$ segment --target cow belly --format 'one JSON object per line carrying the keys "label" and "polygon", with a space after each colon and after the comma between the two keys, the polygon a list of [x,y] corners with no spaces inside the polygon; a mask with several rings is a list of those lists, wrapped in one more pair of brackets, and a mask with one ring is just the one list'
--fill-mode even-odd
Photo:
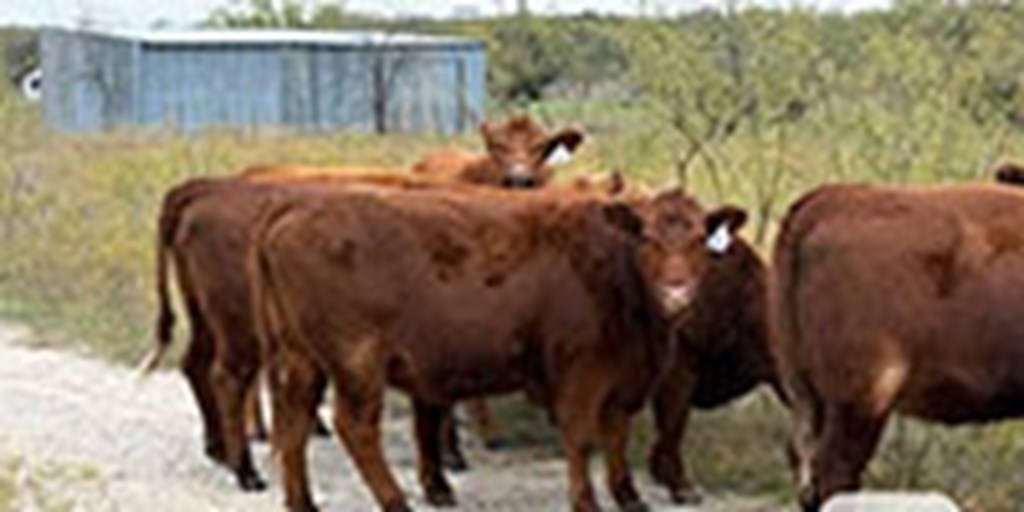
{"label": "cow belly", "polygon": [[937,312],[935,316],[946,320],[931,337],[919,344],[915,371],[901,402],[906,402],[903,410],[926,419],[947,423],[981,422],[1024,416],[1024,374],[1020,370],[1024,364],[1024,331],[1019,320],[1019,306],[1024,303],[1024,284],[1006,279],[1000,284],[994,279],[978,279],[972,286],[965,286],[958,300]]}
{"label": "cow belly", "polygon": [[464,357],[448,357],[441,361],[435,361],[431,364],[421,360],[414,360],[408,357],[396,357],[388,364],[388,380],[391,385],[403,391],[433,402],[444,403],[478,397],[511,393],[523,388],[526,382],[526,375],[521,365],[509,361],[502,364],[491,361],[476,360]]}
{"label": "cow belly", "polygon": [[692,405],[700,409],[708,409],[718,407],[749,392],[762,381],[763,370],[740,355],[735,353],[727,353],[713,358],[707,358],[699,364],[697,371],[697,381],[691,400]]}
{"label": "cow belly", "polygon": [[901,412],[927,420],[947,424],[979,423],[1024,416],[1024,379],[999,379],[997,371],[986,375],[983,371],[971,374],[964,373],[956,374],[930,375],[919,379],[909,387],[899,402],[898,407]]}

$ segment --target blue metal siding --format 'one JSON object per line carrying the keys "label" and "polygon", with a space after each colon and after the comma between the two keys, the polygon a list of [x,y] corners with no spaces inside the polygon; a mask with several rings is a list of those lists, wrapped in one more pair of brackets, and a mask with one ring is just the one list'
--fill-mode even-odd
{"label": "blue metal siding", "polygon": [[385,58],[389,81],[388,127],[400,131],[436,131],[444,133],[458,132],[471,128],[483,118],[485,73],[483,52],[454,49],[450,50],[428,49],[409,53],[388,51]]}
{"label": "blue metal siding", "polygon": [[370,131],[374,130],[372,97],[371,72],[372,57],[369,52],[324,48],[315,53],[315,61],[318,72],[311,87],[317,92],[318,103],[316,128],[323,130],[327,130],[340,126],[345,126],[358,131]]}
{"label": "blue metal siding", "polygon": [[270,125],[280,124],[282,120],[279,55],[270,49],[261,47],[234,48],[226,47],[213,48],[196,46],[170,47],[144,45],[142,55],[140,123],[167,125],[189,131],[204,127]]}
{"label": "blue metal siding", "polygon": [[307,130],[316,128],[318,121],[318,91],[314,85],[318,68],[316,64],[316,51],[309,51],[303,48],[293,46],[280,49],[280,75],[285,78],[280,81],[283,113],[282,122],[288,125],[296,126]]}
{"label": "blue metal siding", "polygon": [[350,129],[369,132],[379,128],[378,109],[384,107],[383,125],[389,131],[435,131],[450,133],[472,128],[482,117],[485,100],[486,57],[482,44],[337,45],[284,42],[215,43],[144,41],[49,29],[43,34],[44,90],[44,113],[49,124],[72,131],[94,130],[127,123],[171,126],[186,131],[219,126],[287,125],[304,130]]}
{"label": "blue metal siding", "polygon": [[487,64],[486,52],[482,47],[477,51],[464,51],[461,59],[464,64],[466,85],[462,99],[463,103],[460,107],[460,122],[459,131],[465,131],[475,127],[486,118],[487,96],[487,86],[486,82]]}
{"label": "blue metal siding", "polygon": [[134,60],[133,43],[99,36],[79,37],[75,34],[64,32],[52,32],[44,36],[42,46],[44,81],[43,86],[44,102],[43,107],[44,117],[50,124],[76,131],[103,129],[131,121],[133,106],[133,76]]}

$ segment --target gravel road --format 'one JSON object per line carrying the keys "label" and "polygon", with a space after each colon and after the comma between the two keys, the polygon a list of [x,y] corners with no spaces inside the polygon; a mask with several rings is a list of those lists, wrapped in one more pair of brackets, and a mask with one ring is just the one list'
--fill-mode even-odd
{"label": "gravel road", "polygon": [[[41,347],[37,336],[24,327],[0,322],[0,510],[142,511],[149,512],[236,511],[282,511],[282,499],[265,445],[256,447],[257,464],[272,482],[270,491],[248,495],[237,490],[230,475],[206,460],[202,454],[198,416],[183,378],[177,371],[162,371],[142,380],[134,370],[63,350]],[[522,453],[488,453],[470,444],[467,453],[474,470],[452,479],[463,511],[537,512],[566,509],[564,465],[557,459],[541,459]],[[333,440],[317,439],[311,445],[312,476],[318,501],[326,511],[373,510],[371,499],[344,452]],[[415,479],[410,422],[401,397],[395,395],[385,421],[387,453],[415,507],[426,510]],[[654,509],[711,512],[747,512],[775,510],[761,500],[715,497],[699,508],[671,507],[660,490],[651,486],[644,472],[637,473],[642,492]],[[600,474],[594,480],[601,489]],[[608,496],[601,498],[611,508]]]}

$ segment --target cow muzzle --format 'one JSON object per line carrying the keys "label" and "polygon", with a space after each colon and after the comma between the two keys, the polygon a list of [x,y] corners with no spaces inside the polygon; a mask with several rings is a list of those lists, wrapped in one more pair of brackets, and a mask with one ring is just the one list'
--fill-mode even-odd
{"label": "cow muzzle", "polygon": [[694,296],[692,286],[682,285],[661,286],[661,299],[662,305],[668,315],[674,315],[680,313],[691,304]]}
{"label": "cow muzzle", "polygon": [[537,179],[526,165],[522,164],[514,164],[509,167],[503,180],[503,186],[510,188],[533,188],[537,186]]}

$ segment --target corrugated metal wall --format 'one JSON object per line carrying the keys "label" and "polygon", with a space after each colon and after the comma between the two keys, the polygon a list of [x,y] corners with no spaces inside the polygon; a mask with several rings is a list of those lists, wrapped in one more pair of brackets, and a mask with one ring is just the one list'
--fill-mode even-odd
{"label": "corrugated metal wall", "polygon": [[51,29],[43,32],[44,112],[49,124],[72,131],[94,130],[124,124],[166,125],[188,131],[215,126],[282,125],[308,130],[352,129],[366,131],[458,132],[471,128],[484,116],[486,59],[484,48],[478,44],[449,45],[353,46],[304,44],[166,44]]}
{"label": "corrugated metal wall", "polygon": [[174,126],[188,131],[211,126],[250,126],[283,124],[280,85],[283,80],[278,51],[274,47],[254,46],[239,47],[184,45],[166,46],[143,44],[140,51],[139,74],[139,100],[136,116],[123,121]]}
{"label": "corrugated metal wall", "polygon": [[132,119],[134,108],[134,76],[137,55],[135,46],[113,38],[99,36],[83,37],[67,32],[47,31],[42,39],[41,46],[44,79],[43,84],[44,101],[43,106],[44,117],[51,125],[74,131],[85,131],[101,129],[124,120]]}

